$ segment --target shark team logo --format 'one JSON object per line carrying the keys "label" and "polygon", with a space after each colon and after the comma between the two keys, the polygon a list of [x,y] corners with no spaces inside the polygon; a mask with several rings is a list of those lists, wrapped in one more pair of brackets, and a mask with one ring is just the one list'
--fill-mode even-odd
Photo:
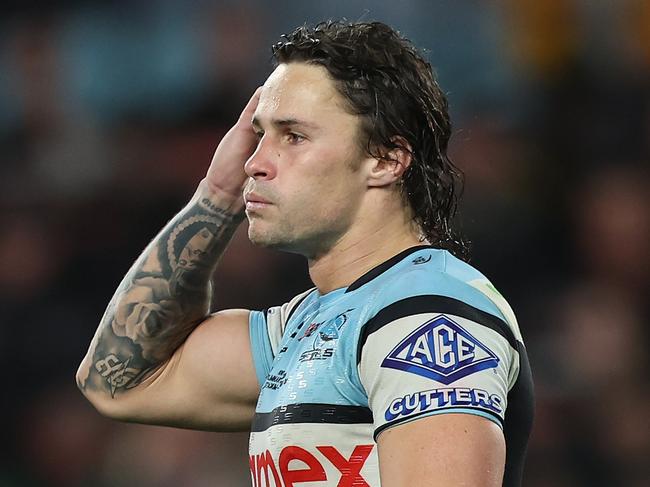
{"label": "shark team logo", "polygon": [[298,340],[301,340],[315,335],[313,342],[312,348],[303,352],[298,360],[301,362],[319,360],[324,360],[333,356],[339,336],[339,332],[348,319],[347,313],[353,310],[353,307],[338,315],[334,318],[320,323],[312,323]]}
{"label": "shark team logo", "polygon": [[500,359],[488,348],[461,326],[444,315],[440,315],[421,326],[399,343],[388,355],[381,364],[382,367],[400,370],[426,377],[448,385],[461,378],[478,371],[497,367]]}

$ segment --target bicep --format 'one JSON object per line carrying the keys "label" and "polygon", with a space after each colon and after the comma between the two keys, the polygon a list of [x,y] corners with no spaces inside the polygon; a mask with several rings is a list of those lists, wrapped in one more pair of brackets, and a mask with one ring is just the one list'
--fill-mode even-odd
{"label": "bicep", "polygon": [[501,429],[493,422],[477,415],[448,413],[439,415],[434,415],[385,429],[377,438],[381,482],[384,487],[420,486],[435,487],[471,486],[480,487],[492,487],[501,486],[505,460],[505,442]]}
{"label": "bicep", "polygon": [[255,372],[249,332],[249,312],[244,310],[226,310],[213,315],[195,329],[175,355],[169,365],[171,376],[168,386],[175,390],[181,404],[187,408],[188,414],[201,429],[238,430],[249,428],[254,412],[255,406],[260,390],[260,386]]}
{"label": "bicep", "polygon": [[209,430],[231,431],[248,429],[254,414],[255,404],[260,388],[255,372],[248,325],[249,310],[228,310],[211,315],[193,331],[168,361],[149,378],[120,398],[122,414],[118,411],[112,415],[127,421]]}

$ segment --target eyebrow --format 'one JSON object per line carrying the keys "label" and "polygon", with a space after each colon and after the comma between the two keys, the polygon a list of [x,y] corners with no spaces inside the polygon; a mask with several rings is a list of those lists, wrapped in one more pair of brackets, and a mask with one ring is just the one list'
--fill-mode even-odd
{"label": "eyebrow", "polygon": [[[271,119],[271,123],[274,127],[279,128],[302,127],[313,129],[319,129],[320,127],[316,124],[295,118],[282,118],[280,119]],[[258,128],[262,127],[259,117],[253,117],[252,121],[252,125]]]}

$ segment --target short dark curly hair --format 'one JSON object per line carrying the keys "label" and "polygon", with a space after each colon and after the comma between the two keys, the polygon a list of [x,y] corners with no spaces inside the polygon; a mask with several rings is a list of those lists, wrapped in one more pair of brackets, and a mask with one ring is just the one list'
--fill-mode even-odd
{"label": "short dark curly hair", "polygon": [[396,148],[409,149],[400,144],[400,136],[409,143],[412,160],[401,181],[402,193],[425,237],[435,246],[449,250],[458,257],[467,258],[468,245],[452,226],[463,181],[463,175],[446,154],[451,131],[447,100],[437,82],[431,66],[418,51],[412,43],[386,24],[379,22],[346,23],[339,21],[329,21],[317,24],[314,28],[303,26],[284,36],[271,48],[276,64],[298,62],[320,65],[326,68],[341,94],[347,102],[349,110],[362,118],[362,144],[369,154],[379,157],[388,150]]}

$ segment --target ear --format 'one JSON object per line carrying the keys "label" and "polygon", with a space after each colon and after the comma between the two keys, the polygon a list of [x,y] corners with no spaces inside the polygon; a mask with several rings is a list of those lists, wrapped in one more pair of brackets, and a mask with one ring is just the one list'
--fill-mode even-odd
{"label": "ear", "polygon": [[383,148],[379,148],[379,152],[382,157],[372,159],[372,164],[368,178],[368,186],[373,187],[380,187],[387,186],[399,180],[410,165],[412,160],[412,148],[408,141],[402,136],[395,136],[390,139],[397,147],[389,149]]}

